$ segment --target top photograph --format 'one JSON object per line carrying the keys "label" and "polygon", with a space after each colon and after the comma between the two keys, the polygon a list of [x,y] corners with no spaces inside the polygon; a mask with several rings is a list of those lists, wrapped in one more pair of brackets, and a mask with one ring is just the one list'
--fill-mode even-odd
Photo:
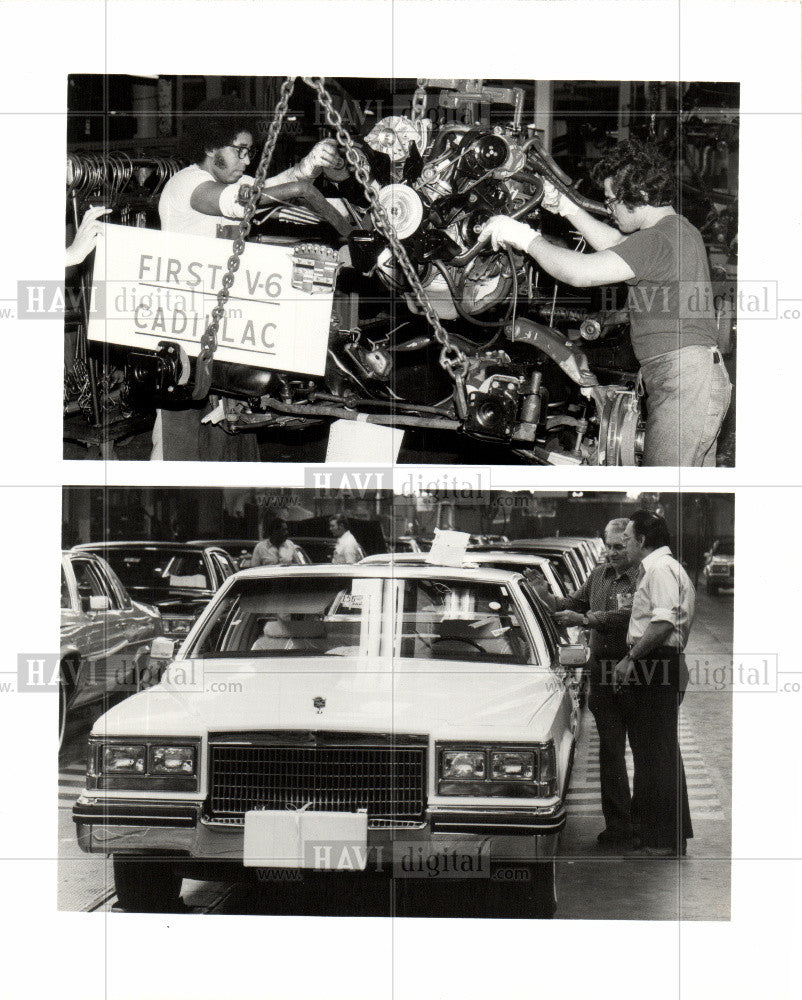
{"label": "top photograph", "polygon": [[740,85],[729,82],[76,75],[67,79],[64,458],[98,460],[707,467],[734,467]]}

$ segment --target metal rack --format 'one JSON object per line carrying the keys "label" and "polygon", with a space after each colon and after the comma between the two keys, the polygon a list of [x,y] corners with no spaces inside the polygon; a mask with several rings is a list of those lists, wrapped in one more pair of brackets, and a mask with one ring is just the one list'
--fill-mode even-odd
{"label": "metal rack", "polygon": [[[89,356],[87,334],[91,294],[91,270],[84,267],[73,280],[77,287],[78,308],[65,316],[65,362],[64,399],[65,439],[99,450],[104,457],[113,450],[114,444],[141,429],[142,418],[128,412],[121,392],[122,378],[106,354],[99,360]],[[112,210],[105,220],[120,225],[149,228],[158,227],[158,199],[165,184],[183,165],[177,158],[165,156],[133,156],[125,152],[93,153],[84,152],[67,154],[66,171],[67,214],[77,230],[84,212],[92,205],[104,205]]]}

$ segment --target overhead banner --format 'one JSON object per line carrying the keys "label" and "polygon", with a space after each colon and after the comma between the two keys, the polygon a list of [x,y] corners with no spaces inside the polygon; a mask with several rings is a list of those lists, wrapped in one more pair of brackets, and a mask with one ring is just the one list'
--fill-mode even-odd
{"label": "overhead banner", "polygon": [[[210,321],[232,246],[231,240],[182,235],[135,227],[105,225],[96,250],[88,336],[90,340],[155,350],[163,340],[177,343],[192,357],[198,356],[201,339]],[[338,253],[323,245],[278,246],[246,243],[218,332],[215,358],[221,361],[318,376],[324,374]]]}

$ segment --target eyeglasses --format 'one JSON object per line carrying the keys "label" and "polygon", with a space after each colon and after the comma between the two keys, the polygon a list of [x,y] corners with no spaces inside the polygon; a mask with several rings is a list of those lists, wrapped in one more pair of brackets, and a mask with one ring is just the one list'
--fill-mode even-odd
{"label": "eyeglasses", "polygon": [[252,152],[252,146],[246,145],[242,145],[228,144],[227,148],[231,148],[237,151],[238,156],[240,160],[250,159]]}

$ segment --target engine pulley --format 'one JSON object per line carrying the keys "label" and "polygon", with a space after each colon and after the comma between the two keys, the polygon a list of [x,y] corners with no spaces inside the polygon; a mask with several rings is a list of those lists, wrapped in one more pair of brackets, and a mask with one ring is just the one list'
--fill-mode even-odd
{"label": "engine pulley", "polygon": [[638,464],[643,451],[643,432],[640,416],[640,409],[637,394],[633,391],[611,386],[606,389],[606,396],[599,417],[599,430],[597,460],[596,464],[607,466],[633,466]]}
{"label": "engine pulley", "polygon": [[422,201],[418,194],[411,188],[404,184],[392,184],[384,187],[379,191],[378,199],[385,211],[397,237],[401,239],[405,239],[417,231],[423,219],[424,210]]}

